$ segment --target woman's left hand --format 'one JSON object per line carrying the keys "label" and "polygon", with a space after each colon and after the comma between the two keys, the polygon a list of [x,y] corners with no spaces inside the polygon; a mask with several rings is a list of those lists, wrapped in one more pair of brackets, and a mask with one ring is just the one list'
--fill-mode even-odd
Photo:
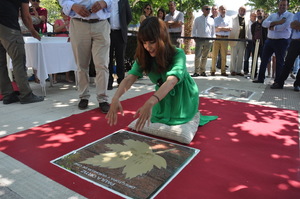
{"label": "woman's left hand", "polygon": [[119,111],[120,111],[122,116],[124,116],[123,108],[119,100],[117,99],[113,99],[110,105],[110,109],[105,118],[108,120],[107,122],[110,126],[118,124],[117,123],[118,110]]}
{"label": "woman's left hand", "polygon": [[142,107],[138,109],[134,116],[134,118],[138,116],[138,119],[135,126],[135,130],[138,131],[142,130],[146,123],[146,121],[149,126],[152,113],[152,107],[154,106],[147,102],[142,106]]}

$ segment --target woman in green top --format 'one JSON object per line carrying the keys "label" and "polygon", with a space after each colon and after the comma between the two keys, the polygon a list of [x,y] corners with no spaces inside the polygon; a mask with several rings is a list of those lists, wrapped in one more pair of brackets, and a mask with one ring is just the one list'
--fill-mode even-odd
{"label": "woman in green top", "polygon": [[198,88],[196,84],[187,71],[186,64],[186,57],[184,51],[172,45],[167,28],[164,22],[156,17],[151,17],[144,20],[139,29],[137,37],[138,43],[135,56],[136,60],[128,75],[121,83],[112,100],[109,112],[106,117],[108,120],[108,124],[113,125],[117,124],[117,114],[119,110],[123,114],[123,109],[119,99],[132,85],[137,79],[142,77],[145,72],[148,75],[150,79],[156,86],[155,88],[156,92],[145,102],[143,106],[138,109],[134,117],[138,117],[135,128],[138,131],[142,130],[145,124],[150,122],[154,123],[158,122],[168,125],[174,125],[183,124],[191,121],[197,112],[199,103]]}

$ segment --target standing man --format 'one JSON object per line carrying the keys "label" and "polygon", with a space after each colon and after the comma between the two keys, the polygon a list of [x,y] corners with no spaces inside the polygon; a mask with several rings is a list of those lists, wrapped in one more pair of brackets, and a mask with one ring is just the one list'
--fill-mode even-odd
{"label": "standing man", "polygon": [[[33,37],[39,40],[41,39],[37,31],[34,29],[29,11],[29,0],[1,0],[0,3],[0,89],[3,96],[3,104],[9,104],[20,101],[21,104],[33,103],[43,101],[44,97],[34,95],[29,85],[27,78],[25,52],[23,37],[21,33],[20,26],[18,22],[19,14],[19,10],[21,11],[21,15],[23,22]],[[6,52],[10,56],[12,60],[13,70],[14,77],[20,91],[20,95],[19,96],[14,92],[8,73],[6,56]]]}
{"label": "standing man", "polygon": [[[232,76],[238,75],[241,76],[245,76],[242,72],[243,58],[245,51],[246,45],[245,41],[230,41],[229,43],[231,47],[231,58],[230,71]],[[247,7],[241,6],[238,11],[238,15],[232,19],[232,29],[230,32],[229,38],[232,39],[247,39],[248,34],[249,30],[248,24],[248,20],[245,20],[246,8]]]}
{"label": "standing man", "polygon": [[166,25],[167,23],[169,33],[171,37],[172,43],[177,46],[175,47],[180,47],[180,42],[178,42],[178,38],[181,37],[182,30],[182,26],[184,22],[184,14],[176,9],[176,5],[175,1],[170,1],[168,4],[169,9],[169,13],[166,15],[165,19]]}
{"label": "standing man", "polygon": [[[215,5],[213,5],[212,8],[212,15],[210,17],[214,19],[217,17],[218,17],[219,13],[218,11],[218,7]],[[221,69],[221,54],[219,50],[218,54],[216,67],[219,69]]]}
{"label": "standing man", "polygon": [[109,110],[109,105],[107,102],[108,98],[107,93],[107,89],[109,74],[108,66],[109,60],[110,38],[110,25],[107,19],[110,17],[111,0],[98,1],[94,0],[59,0],[60,5],[63,7],[63,12],[67,15],[71,17],[70,26],[70,39],[77,66],[78,89],[80,101],[77,107],[82,110],[87,108],[90,96],[89,89],[89,67],[91,56],[93,56],[94,66],[95,64],[96,75],[95,79],[97,100],[99,103],[100,111],[106,114]]}
{"label": "standing man", "polygon": [[212,15],[209,16],[214,19],[219,16],[217,15],[219,14],[218,11],[218,7],[215,5],[213,5],[212,8]]}
{"label": "standing man", "polygon": [[[262,53],[264,44],[267,38],[268,30],[267,28],[262,27],[262,23],[264,19],[264,12],[262,9],[258,9],[256,12],[257,17],[257,21],[255,22],[251,25],[251,30],[252,38],[254,45],[254,49],[256,45],[256,40],[259,40],[258,54],[254,73],[254,77],[257,77],[257,68],[258,58],[259,56],[261,60],[262,58]],[[252,66],[251,68],[251,74],[252,72]]]}
{"label": "standing man", "polygon": [[[257,16],[255,12],[251,12],[250,16],[250,20],[248,24],[248,28],[247,35],[248,40],[250,40],[251,41],[247,41],[245,52],[244,59],[244,66],[243,70],[245,75],[248,75],[249,71],[249,61],[250,55],[251,55],[253,59],[255,47],[254,49],[255,44],[252,39],[251,27],[254,22],[256,22],[256,18]],[[253,62],[253,60],[252,59],[252,64]]]}
{"label": "standing man", "polygon": [[290,24],[293,18],[293,14],[287,11],[288,5],[288,0],[279,0],[279,8],[277,13],[271,14],[268,18],[263,21],[262,26],[268,29],[268,38],[264,44],[262,58],[260,67],[259,72],[258,79],[253,81],[253,83],[264,83],[266,68],[269,61],[273,53],[275,52],[276,60],[276,67],[275,82],[277,82],[281,73],[284,62],[284,58],[286,54],[286,50],[288,46],[291,32]]}
{"label": "standing man", "polygon": [[110,19],[111,29],[110,37],[111,41],[110,50],[109,71],[108,90],[113,90],[113,83],[114,79],[113,77],[114,67],[113,69],[114,63],[114,57],[116,62],[117,82],[119,85],[124,78],[125,74],[124,60],[127,41],[128,26],[132,18],[131,10],[129,4],[128,0],[112,0],[112,6],[111,10],[112,10]]}
{"label": "standing man", "polygon": [[[44,8],[40,7],[40,0],[30,0],[30,1],[32,5],[36,10],[38,14],[38,16],[41,20],[42,21],[38,24],[33,26],[35,27],[33,28],[37,29],[35,30],[42,33],[47,33],[47,18],[48,12],[46,8]],[[30,13],[31,15],[35,15],[35,14],[32,10]]]}
{"label": "standing man", "polygon": [[[203,15],[196,18],[193,25],[192,33],[192,37],[214,38],[215,37],[215,33],[214,20],[210,17],[208,16],[210,12],[210,8],[208,5],[204,5],[202,8]],[[206,70],[205,66],[206,68],[207,57],[212,45],[212,40],[205,40],[198,38],[196,38],[195,41],[196,44],[195,49],[195,62],[194,60],[195,69],[194,73],[191,77],[203,76],[207,76],[205,72]]]}
{"label": "standing man", "polygon": [[[232,19],[228,16],[226,16],[226,10],[225,6],[221,5],[219,8],[219,11],[220,15],[216,18],[214,19],[215,25],[216,34],[216,38],[223,39],[227,39],[229,35],[232,28]],[[216,63],[219,50],[221,53],[221,75],[224,76],[228,76],[226,73],[226,59],[228,47],[228,41],[216,40],[213,45],[212,58],[211,75],[215,77],[216,67]]]}
{"label": "standing man", "polygon": [[[282,72],[275,82],[271,87],[273,89],[282,89],[284,85],[285,80],[287,79],[293,66],[296,59],[300,54],[300,12],[299,12],[294,15],[292,23],[290,25],[293,30],[292,36],[291,38],[292,40],[289,46],[288,51],[283,68]],[[298,70],[296,78],[296,80],[294,83],[294,91],[300,91],[300,70]]]}

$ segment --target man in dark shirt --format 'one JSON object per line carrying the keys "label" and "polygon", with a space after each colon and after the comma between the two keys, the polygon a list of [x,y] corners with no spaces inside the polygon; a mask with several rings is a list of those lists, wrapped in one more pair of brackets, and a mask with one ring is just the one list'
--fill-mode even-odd
{"label": "man in dark shirt", "polygon": [[[258,9],[256,12],[257,16],[257,21],[255,22],[251,25],[251,29],[252,39],[254,44],[254,48],[255,48],[256,42],[256,40],[260,40],[259,41],[258,53],[257,60],[259,56],[261,60],[262,54],[263,46],[266,39],[267,39],[268,29],[263,27],[262,24],[262,23],[264,19],[264,12],[262,9]],[[254,76],[256,79],[257,75],[257,61],[256,59],[256,64]],[[251,72],[252,74],[252,71]]]}
{"label": "man in dark shirt", "polygon": [[[44,97],[34,95],[30,87],[27,79],[25,53],[24,42],[18,21],[19,13],[19,9],[21,12],[21,16],[24,23],[34,38],[40,40],[40,37],[37,31],[34,29],[29,11],[29,4],[28,0],[1,0],[0,3],[0,89],[3,96],[3,104],[8,104],[20,101],[22,105],[23,104],[38,102],[43,101]],[[18,87],[20,91],[19,97],[15,91],[14,93],[10,79],[9,79],[7,66],[6,53],[11,57],[13,66],[13,73]]]}
{"label": "man in dark shirt", "polygon": [[112,0],[112,11],[110,19],[111,30],[110,37],[111,38],[110,51],[109,73],[108,90],[113,90],[113,82],[114,80],[113,75],[114,67],[113,69],[114,61],[114,57],[116,62],[117,82],[119,85],[124,78],[125,74],[124,59],[126,46],[127,42],[128,25],[132,19],[132,15],[130,7],[128,0]]}

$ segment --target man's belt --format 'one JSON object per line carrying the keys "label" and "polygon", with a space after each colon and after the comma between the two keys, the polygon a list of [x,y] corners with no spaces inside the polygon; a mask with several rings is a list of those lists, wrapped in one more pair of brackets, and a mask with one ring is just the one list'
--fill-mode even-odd
{"label": "man's belt", "polygon": [[86,20],[88,19],[76,18],[72,18],[78,21],[84,22],[87,23],[96,23],[102,21],[104,20],[96,19],[90,19]]}
{"label": "man's belt", "polygon": [[282,38],[267,38],[270,40],[286,40],[288,39]]}
{"label": "man's belt", "polygon": [[221,35],[216,35],[216,37],[227,38],[229,36]]}

